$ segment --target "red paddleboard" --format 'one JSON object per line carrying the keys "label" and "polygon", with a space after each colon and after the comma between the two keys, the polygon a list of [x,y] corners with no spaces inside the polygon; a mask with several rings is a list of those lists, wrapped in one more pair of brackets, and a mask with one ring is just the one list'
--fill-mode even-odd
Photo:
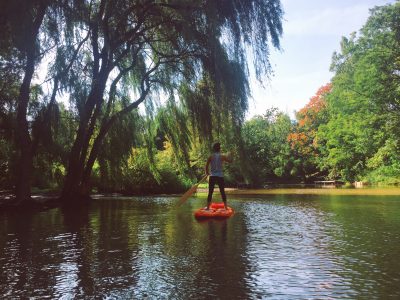
{"label": "red paddleboard", "polygon": [[206,219],[210,218],[219,219],[223,219],[231,217],[234,213],[234,210],[230,207],[229,206],[226,210],[224,207],[224,203],[211,203],[209,210],[205,208],[201,208],[195,211],[194,215],[196,219]]}

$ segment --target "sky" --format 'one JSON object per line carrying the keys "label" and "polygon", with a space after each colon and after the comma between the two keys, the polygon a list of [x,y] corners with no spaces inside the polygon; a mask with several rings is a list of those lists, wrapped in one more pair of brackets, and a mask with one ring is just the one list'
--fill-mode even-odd
{"label": "sky", "polygon": [[343,36],[347,37],[353,32],[360,30],[369,17],[369,9],[374,7],[397,2],[394,0],[281,0],[282,5],[285,13],[283,19],[283,35],[281,41],[281,51],[271,51],[270,61],[272,65],[274,74],[270,80],[263,81],[264,88],[255,79],[251,79],[251,89],[252,97],[249,104],[248,118],[265,113],[268,108],[275,107],[294,118],[294,112],[299,110],[306,105],[312,96],[316,94],[318,89],[329,82],[333,75],[329,70],[333,53],[340,50],[340,41]]}

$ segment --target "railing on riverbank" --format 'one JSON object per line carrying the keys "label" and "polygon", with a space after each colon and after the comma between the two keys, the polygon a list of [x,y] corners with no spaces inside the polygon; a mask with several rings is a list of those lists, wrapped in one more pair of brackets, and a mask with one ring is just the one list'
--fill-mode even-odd
{"label": "railing on riverbank", "polygon": [[335,180],[331,180],[329,181],[314,181],[314,183],[282,183],[266,182],[261,186],[256,187],[250,184],[244,183],[237,183],[236,188],[239,189],[248,189],[261,188],[266,189],[287,188],[335,188],[343,186],[345,184],[341,181]]}
{"label": "railing on riverbank", "polygon": [[328,180],[324,181],[314,181],[314,183],[315,187],[330,188],[336,188],[343,185],[344,183],[340,181],[334,180]]}
{"label": "railing on riverbank", "polygon": [[[244,190],[249,189],[267,189],[288,188],[306,188],[325,187],[321,185],[317,185],[314,183],[279,183],[267,182],[260,186],[253,186],[252,184],[242,183],[237,183],[236,185],[236,189]],[[337,187],[338,187],[343,184],[338,184]]]}

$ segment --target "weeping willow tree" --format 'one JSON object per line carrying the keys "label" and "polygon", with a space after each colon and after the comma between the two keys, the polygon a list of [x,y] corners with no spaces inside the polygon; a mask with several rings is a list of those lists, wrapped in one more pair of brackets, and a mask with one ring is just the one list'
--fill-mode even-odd
{"label": "weeping willow tree", "polygon": [[[172,124],[166,124],[167,120],[180,120],[179,109],[173,110],[177,92],[183,82],[194,91],[198,82],[203,79],[213,96],[198,101],[207,102],[211,109],[208,115],[204,112],[195,124],[204,130],[206,120],[213,120],[212,128],[219,134],[223,124],[228,120],[238,128],[242,122],[247,105],[248,87],[247,81],[246,46],[253,50],[256,74],[260,76],[269,72],[268,54],[270,42],[279,48],[279,37],[282,30],[280,21],[282,12],[279,1],[143,1],[137,2],[104,0],[100,1],[85,2],[86,12],[80,24],[80,32],[89,32],[89,38],[82,56],[72,69],[71,76],[79,76],[80,82],[71,86],[79,116],[79,123],[76,138],[71,150],[66,179],[63,192],[63,199],[70,201],[77,195],[86,196],[90,191],[90,176],[105,137],[115,122],[144,102],[150,114],[153,107],[152,102],[161,94],[168,95],[170,101],[169,117],[161,120],[167,129]],[[185,148],[182,143],[184,132],[178,137],[170,135],[171,142],[185,158]],[[194,105],[187,105],[189,112],[193,114],[197,113]],[[122,103],[122,109],[117,108],[116,103]]]}
{"label": "weeping willow tree", "polygon": [[144,135],[146,126],[146,121],[144,117],[140,115],[138,111],[134,110],[123,117],[113,124],[103,142],[97,159],[98,165],[98,174],[96,174],[98,179],[97,185],[101,191],[122,191],[125,179],[123,170],[128,168],[127,164],[133,148],[145,147]]}
{"label": "weeping willow tree", "polygon": [[[138,114],[130,114],[143,103],[150,121],[162,126],[180,160],[187,161],[190,142],[190,130],[183,126],[189,115],[192,122],[192,129],[204,140],[225,135],[228,127],[237,133],[243,121],[249,95],[247,57],[246,53],[252,52],[253,61],[257,76],[261,78],[271,70],[268,59],[270,46],[279,47],[279,39],[282,32],[281,19],[283,14],[279,0],[188,1],[182,0],[173,1],[145,0],[139,1],[117,0],[96,0],[50,1],[31,1],[27,10],[18,15],[26,25],[14,35],[20,39],[25,40],[21,51],[25,56],[25,76],[22,81],[17,111],[19,146],[21,153],[20,166],[25,166],[17,181],[23,184],[19,198],[28,200],[30,192],[30,171],[35,144],[30,137],[34,131],[39,136],[57,134],[47,128],[53,126],[59,111],[57,107],[62,97],[69,96],[72,117],[76,131],[69,152],[62,198],[67,203],[89,195],[91,184],[90,180],[94,164],[100,155],[111,129],[128,116],[136,118]],[[42,104],[39,126],[33,131],[29,124],[27,112],[32,88],[31,80],[38,71],[39,60],[50,62],[46,79],[47,89],[43,89],[38,101]],[[159,98],[168,98],[165,111],[161,111],[158,118],[152,118],[155,109],[160,106]]]}
{"label": "weeping willow tree", "polygon": [[[244,149],[241,134],[241,128],[244,121],[246,111],[248,107],[248,102],[249,90],[247,78],[241,67],[237,64],[233,62],[227,62],[222,67],[224,67],[220,81],[213,81],[210,74],[206,74],[202,80],[192,89],[186,85],[181,87],[180,94],[183,101],[183,106],[191,125],[193,136],[198,138],[200,146],[200,153],[206,156],[210,149],[212,142],[217,140],[221,142],[239,155],[239,162],[243,162],[241,169],[246,177]],[[200,160],[204,160],[204,157],[200,156]]]}

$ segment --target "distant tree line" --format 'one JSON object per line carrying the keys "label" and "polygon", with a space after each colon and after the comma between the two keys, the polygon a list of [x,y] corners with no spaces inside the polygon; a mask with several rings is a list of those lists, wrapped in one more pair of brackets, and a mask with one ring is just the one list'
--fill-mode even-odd
{"label": "distant tree line", "polygon": [[252,161],[251,168],[255,177],[252,181],[256,182],[261,180],[258,176],[262,173],[262,180],[271,180],[286,181],[290,179],[307,183],[315,180],[334,179],[346,182],[363,181],[373,184],[400,184],[400,2],[394,4],[373,8],[368,20],[359,32],[341,40],[341,50],[333,55],[331,70],[334,74],[332,81],[319,89],[306,106],[296,113],[296,120],[291,126],[288,117],[281,113],[270,111],[262,117],[256,117],[244,125],[244,136],[249,154]]}

